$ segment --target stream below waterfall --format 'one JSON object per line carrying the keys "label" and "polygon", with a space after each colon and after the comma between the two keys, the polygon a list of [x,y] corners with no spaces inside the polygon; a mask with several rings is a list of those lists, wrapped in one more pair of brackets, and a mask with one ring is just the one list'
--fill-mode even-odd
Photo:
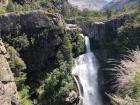
{"label": "stream below waterfall", "polygon": [[82,55],[79,56],[76,60],[75,65],[72,70],[72,74],[74,77],[74,79],[77,85],[79,93],[80,101],[81,104],[79,105],[83,104],[81,105],[103,105],[101,99],[99,91],[98,82],[98,70],[99,66],[97,62],[96,57],[95,58],[94,53],[91,52],[90,46],[90,42],[88,37],[86,35],[85,37],[86,53]]}

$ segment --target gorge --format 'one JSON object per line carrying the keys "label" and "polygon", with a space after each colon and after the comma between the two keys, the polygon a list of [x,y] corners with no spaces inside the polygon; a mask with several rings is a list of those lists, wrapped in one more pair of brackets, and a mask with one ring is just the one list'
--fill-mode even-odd
{"label": "gorge", "polygon": [[[106,0],[86,0],[76,0],[78,1],[70,0],[9,0],[7,6],[0,2],[0,105],[140,105],[140,80],[139,58],[140,36],[140,19],[139,6],[131,8],[124,8],[123,10],[97,11],[107,4]],[[77,4],[81,10],[75,7]],[[90,7],[91,10],[85,9],[84,8]],[[124,4],[129,0],[124,0]],[[139,2],[134,2],[133,5]]]}
{"label": "gorge", "polygon": [[[76,61],[76,64],[74,68],[73,73],[74,77],[77,82],[78,90],[79,88],[79,92],[81,99],[81,103],[83,99],[83,101],[84,105],[92,105],[93,102],[96,105],[103,105],[100,94],[98,86],[98,74],[99,66],[95,56],[96,55],[99,60],[100,60],[106,56],[107,56],[106,53],[99,54],[101,53],[101,51],[96,52],[95,55],[92,53],[93,49],[91,50],[90,46],[95,48],[97,43],[97,41],[101,44],[99,48],[99,51],[100,47],[104,47],[102,42],[107,41],[104,39],[111,36],[104,36],[109,32],[116,32],[117,28],[124,24],[128,19],[130,19],[129,15],[124,16],[117,19],[115,19],[102,23],[104,22],[92,22],[82,23],[77,25],[73,25],[74,27],[65,30],[57,28],[53,28],[49,31],[47,39],[48,37],[52,42],[46,43],[48,42],[46,38],[41,36],[42,34],[39,35],[38,33],[42,32],[42,29],[51,27],[52,26],[60,26],[65,23],[64,22],[60,15],[55,15],[49,14],[39,11],[35,11],[33,12],[27,12],[23,14],[15,15],[17,14],[12,13],[5,15],[1,15],[0,18],[0,28],[3,40],[7,42],[16,47],[16,46],[17,45],[13,44],[18,42],[10,43],[12,42],[7,39],[8,33],[12,34],[15,39],[17,37],[13,34],[17,34],[17,30],[19,30],[28,34],[28,40],[36,38],[35,39],[37,43],[34,43],[30,42],[30,47],[25,47],[21,48],[20,55],[21,53],[22,57],[27,64],[28,68],[30,71],[31,75],[29,75],[29,84],[33,83],[39,86],[40,84],[38,78],[40,77],[36,77],[39,73],[38,69],[42,69],[43,73],[44,73],[43,69],[46,65],[46,63],[44,63],[50,59],[53,61],[53,60],[55,56],[55,51],[59,51],[58,50],[57,46],[61,46],[58,48],[61,48],[62,41],[64,36],[68,33],[70,34],[72,38],[78,33],[74,32],[78,30],[77,29],[81,28],[83,33],[89,37],[85,36],[86,53],[80,56],[79,57],[80,54],[74,56],[79,56]],[[31,84],[32,89],[36,89],[36,86],[32,85]],[[75,51],[77,50],[79,46],[78,47],[74,47],[73,50]],[[90,44],[92,43],[92,39],[94,39],[96,43]],[[37,54],[41,58],[36,59]],[[71,40],[75,43],[75,38]],[[36,66],[36,65],[41,63],[41,66]],[[36,79],[37,81],[33,81],[32,78]],[[85,37],[80,35],[79,37]],[[76,43],[78,43],[79,40],[78,39]],[[41,43],[45,43],[43,45],[43,47]],[[82,54],[83,52],[84,51],[79,52]],[[47,64],[48,65],[52,64],[51,63]],[[34,59],[34,61],[31,60]],[[29,20],[32,19],[31,21]],[[107,31],[110,30],[112,31]]]}

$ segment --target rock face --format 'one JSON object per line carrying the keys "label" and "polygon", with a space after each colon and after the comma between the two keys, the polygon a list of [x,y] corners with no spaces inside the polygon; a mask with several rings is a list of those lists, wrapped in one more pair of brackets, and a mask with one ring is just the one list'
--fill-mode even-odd
{"label": "rock face", "polygon": [[[106,50],[105,44],[106,44],[111,41],[112,41],[112,39],[116,37],[117,33],[117,28],[118,28],[123,25],[126,21],[132,18],[129,14],[126,14],[118,18],[102,22],[90,22],[92,21],[81,23],[79,24],[82,30],[82,31],[84,34],[89,36],[91,40],[91,47],[93,50],[97,50],[97,56],[100,61],[100,58],[102,62],[104,60],[107,59],[107,55],[111,54]],[[94,51],[95,53],[96,55],[96,51]]]}
{"label": "rock face", "polygon": [[99,40],[103,38],[105,33],[105,23],[103,22],[83,22],[85,23],[80,23],[80,27],[81,27],[84,34],[89,36],[90,38],[94,38],[93,37],[97,40]]}
{"label": "rock face", "polygon": [[[89,36],[90,37],[91,45],[91,49],[94,50],[94,53],[98,59],[100,63],[100,66],[103,66],[105,61],[109,58],[111,58],[113,56],[111,50],[114,50],[112,49],[108,49],[108,45],[112,45],[111,44],[114,40],[114,38],[116,38],[118,34],[117,33],[117,28],[121,27],[126,21],[132,18],[132,16],[128,14],[125,14],[125,15],[118,18],[102,22],[90,22],[92,21],[81,23],[79,24],[82,29],[82,30],[84,34]],[[100,80],[99,84],[101,88],[102,93],[104,93],[105,88],[109,86],[104,86],[105,82],[104,84],[104,77],[105,73],[101,70],[99,70],[99,82]],[[106,100],[103,102],[108,102],[110,101],[105,101],[109,99],[105,97],[107,96],[102,94],[103,95],[103,99]],[[108,103],[104,103],[104,105],[111,105]]]}
{"label": "rock face", "polygon": [[7,56],[8,55],[3,43],[2,42],[0,39],[0,105],[19,105],[19,98],[15,82],[14,83],[14,78],[8,63],[6,58]]}
{"label": "rock face", "polygon": [[75,91],[71,91],[69,94],[70,95],[66,98],[66,102],[73,103],[75,101],[79,102],[77,101],[78,99],[78,95]]}
{"label": "rock face", "polygon": [[[0,16],[0,30],[2,34],[1,34],[4,41],[8,41],[6,40],[5,40],[4,36],[8,36],[10,32],[10,34],[12,38],[16,38],[17,36],[21,36],[21,37],[26,35],[27,37],[26,41],[30,43],[29,44],[24,50],[24,48],[19,51],[19,53],[21,57],[26,64],[27,68],[27,77],[26,84],[28,84],[31,88],[30,92],[32,93],[30,95],[33,100],[37,100],[38,98],[38,93],[37,89],[41,87],[40,86],[44,85],[44,82],[41,82],[46,79],[47,73],[51,72],[56,68],[58,64],[56,60],[56,55],[57,57],[58,52],[60,52],[63,47],[64,37],[69,33],[62,26],[65,24],[63,19],[62,19],[60,15],[56,14],[50,14],[39,11],[31,11],[33,12],[20,13],[22,14],[12,13]],[[10,43],[14,48],[18,47],[14,44],[11,44],[10,41],[6,43]],[[75,33],[69,32],[73,37],[77,31]],[[16,34],[17,30],[20,33],[22,34]]]}
{"label": "rock face", "polygon": [[100,40],[104,38],[111,37],[107,34],[111,32],[112,33],[116,34],[117,32],[117,28],[118,28],[124,24],[125,22],[126,21],[130,19],[132,17],[128,14],[126,14],[118,18],[102,22],[94,22],[90,21],[82,23],[79,24],[82,29],[82,30],[84,34],[89,36],[90,38],[94,38],[96,40]]}
{"label": "rock face", "polygon": [[37,29],[50,28],[53,26],[59,26],[63,24],[64,23],[60,15],[58,14],[51,14],[39,11],[33,11],[31,12],[27,12],[19,14],[15,13],[6,14],[4,15],[0,15],[0,30],[2,34],[9,33],[7,32],[11,33],[15,33],[17,30],[28,31],[26,32],[31,31],[37,31],[34,29]]}

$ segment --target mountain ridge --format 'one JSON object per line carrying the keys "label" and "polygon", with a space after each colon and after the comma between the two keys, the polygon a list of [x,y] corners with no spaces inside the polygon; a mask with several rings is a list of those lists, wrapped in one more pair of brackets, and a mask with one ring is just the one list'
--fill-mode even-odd
{"label": "mountain ridge", "polygon": [[99,10],[103,7],[108,3],[106,0],[68,0],[69,3],[74,7],[76,7],[80,10],[88,9],[89,10]]}
{"label": "mountain ridge", "polygon": [[97,11],[101,10],[110,9],[114,9],[119,10],[125,8],[123,7],[127,7],[129,8],[134,6],[140,3],[140,0],[113,0],[109,2],[110,1],[104,0],[68,0],[69,3],[74,7],[79,8],[77,9],[82,10],[87,9],[92,11],[93,10],[97,10]]}
{"label": "mountain ridge", "polygon": [[125,7],[129,7],[129,8],[134,6],[140,3],[140,0],[114,0],[110,2],[103,7],[102,10],[107,9],[114,9],[119,10],[124,8]]}

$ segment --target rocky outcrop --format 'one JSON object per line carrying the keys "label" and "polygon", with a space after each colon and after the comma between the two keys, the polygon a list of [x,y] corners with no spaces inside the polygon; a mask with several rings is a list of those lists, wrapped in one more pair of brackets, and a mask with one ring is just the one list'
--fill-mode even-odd
{"label": "rocky outcrop", "polygon": [[[102,67],[103,69],[100,69],[99,72],[99,84],[101,88],[102,93],[105,93],[103,92],[109,89],[107,88],[111,86],[110,82],[108,82],[108,79],[111,77],[112,79],[112,76],[108,75],[108,72],[105,71],[104,68],[105,65],[108,65],[104,63],[110,58],[116,59],[119,58],[119,47],[117,48],[114,43],[120,44],[121,43],[116,41],[118,40],[115,40],[119,37],[118,32],[118,28],[124,25],[127,21],[132,19],[133,17],[132,15],[126,14],[118,18],[109,20],[108,21],[100,22],[88,22],[80,23],[80,25],[84,34],[89,36],[91,40],[91,47],[94,51],[94,53],[98,59],[100,63],[100,67]],[[108,96],[107,98],[106,95],[103,95],[103,98],[104,102],[109,102]],[[105,103],[105,105],[110,105],[109,103]],[[117,104],[120,105],[125,105],[123,104]],[[112,89],[108,88],[110,89],[109,91]],[[127,104],[124,102],[123,102],[123,103]],[[138,104],[133,104],[136,105]],[[131,103],[130,105],[132,105]]]}
{"label": "rocky outcrop", "polygon": [[16,13],[11,13],[3,15],[0,15],[0,30],[2,34],[9,33],[14,33],[20,30],[26,32],[32,31],[32,32],[42,29],[47,28],[51,28],[53,26],[59,26],[63,25],[64,22],[62,18],[59,14],[53,14],[47,13],[40,11],[30,11],[32,12]]}
{"label": "rocky outcrop", "polygon": [[123,25],[126,21],[132,19],[132,16],[130,14],[126,14],[117,18],[102,22],[97,22],[89,21],[81,23],[78,25],[81,27],[82,31],[85,35],[89,36],[91,40],[91,47],[93,51],[94,49],[94,53],[97,54],[98,59],[102,61],[106,60],[110,54],[110,51],[107,50],[106,45],[113,41],[113,39],[117,37],[117,29]]}
{"label": "rocky outcrop", "polygon": [[[39,11],[30,11],[32,12],[16,13],[11,13],[3,15],[0,16],[0,29],[3,40],[10,44],[12,46],[16,49],[18,44],[12,43],[8,40],[10,39],[3,36],[12,36],[11,40],[12,39],[19,37],[27,36],[28,37],[24,40],[28,43],[29,41],[29,45],[25,47],[20,47],[20,51],[18,50],[21,57],[26,64],[27,66],[27,75],[26,84],[27,84],[31,87],[30,91],[30,95],[33,100],[39,99],[38,98],[38,93],[37,89],[42,85],[45,83],[41,82],[46,79],[47,75],[47,73],[51,72],[56,68],[58,64],[56,60],[56,57],[63,47],[63,40],[65,35],[67,35],[69,30],[65,30],[63,26],[65,25],[64,21],[60,15],[58,14],[51,14]],[[73,36],[77,36],[71,32],[71,33],[69,32]],[[17,34],[17,32],[19,33],[21,34]]]}
{"label": "rocky outcrop", "polygon": [[7,60],[8,55],[3,43],[2,42],[0,38],[0,105],[19,105],[19,98],[16,86],[14,79],[13,73],[12,73],[8,63]]}
{"label": "rocky outcrop", "polygon": [[89,36],[90,38],[94,38],[96,40],[100,40],[104,38],[110,37],[110,33],[113,33],[115,36],[117,33],[117,28],[118,28],[123,25],[126,21],[130,19],[132,17],[128,14],[126,14],[118,18],[102,22],[94,22],[90,21],[81,23],[79,24],[82,29],[82,30],[84,34]]}
{"label": "rocky outcrop", "polygon": [[105,23],[103,22],[93,22],[89,21],[91,22],[85,22],[80,24],[80,26],[82,29],[82,31],[83,33],[91,38],[96,38],[94,39],[99,40],[103,38],[105,33]]}
{"label": "rocky outcrop", "polygon": [[66,102],[70,103],[74,103],[76,100],[78,103],[78,94],[74,91],[72,91],[68,94],[70,95],[66,98]]}

